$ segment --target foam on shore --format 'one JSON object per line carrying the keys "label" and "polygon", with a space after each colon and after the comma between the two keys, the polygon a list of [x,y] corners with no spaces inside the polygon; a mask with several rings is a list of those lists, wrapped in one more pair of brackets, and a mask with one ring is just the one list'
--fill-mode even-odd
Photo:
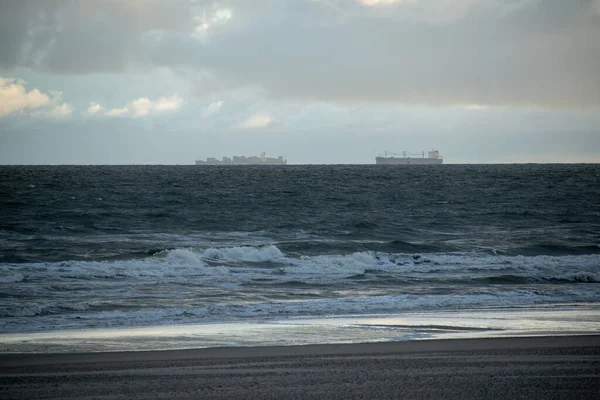
{"label": "foam on shore", "polygon": [[432,339],[455,339],[542,336],[586,335],[600,333],[600,311],[592,304],[564,304],[543,307],[503,308],[411,313],[392,315],[352,316],[311,319],[297,318],[263,321],[183,325],[166,325],[131,328],[107,329],[64,330],[32,333],[0,334],[0,353],[63,353],[86,352],[142,351],[205,348],[275,346],[393,342]]}

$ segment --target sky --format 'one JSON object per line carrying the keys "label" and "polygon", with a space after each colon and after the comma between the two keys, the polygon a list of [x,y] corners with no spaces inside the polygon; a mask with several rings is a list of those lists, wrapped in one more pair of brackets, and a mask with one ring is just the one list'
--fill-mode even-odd
{"label": "sky", "polygon": [[374,164],[377,153],[440,150],[445,163],[600,162],[600,0],[81,0],[0,0],[0,164],[192,164],[197,159],[238,155],[284,156],[290,164]]}

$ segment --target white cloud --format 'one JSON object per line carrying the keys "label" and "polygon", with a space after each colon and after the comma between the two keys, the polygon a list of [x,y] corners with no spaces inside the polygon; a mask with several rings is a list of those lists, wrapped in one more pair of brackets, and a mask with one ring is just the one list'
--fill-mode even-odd
{"label": "white cloud", "polygon": [[130,103],[130,107],[131,113],[134,118],[146,116],[149,114],[152,109],[152,103],[149,99],[144,97],[145,98],[139,98],[135,100]]}
{"label": "white cloud", "polygon": [[488,108],[489,107],[484,105],[478,104],[470,104],[468,105],[463,106],[463,107],[468,110],[484,110]]}
{"label": "white cloud", "polygon": [[171,96],[169,97],[161,97],[156,100],[152,105],[153,110],[158,113],[162,113],[169,112],[177,110],[181,108],[183,104],[183,99],[177,96]]}
{"label": "white cloud", "polygon": [[73,106],[62,101],[62,92],[56,91],[51,91],[47,95],[38,89],[26,90],[26,82],[20,79],[8,78],[4,78],[0,77],[0,118],[10,114],[19,112],[34,117],[40,117],[65,118],[71,116],[73,112]]}
{"label": "white cloud", "polygon": [[93,102],[90,102],[90,104],[88,108],[87,109],[87,113],[91,115],[93,115],[99,113],[101,110],[102,112],[103,107],[97,103]]}
{"label": "white cloud", "polygon": [[126,107],[122,108],[117,108],[111,109],[105,112],[104,115],[108,117],[119,117],[124,116],[129,113],[129,109]]}
{"label": "white cloud", "polygon": [[56,118],[66,118],[71,116],[73,112],[73,108],[70,104],[66,103],[61,103],[63,104],[58,105],[51,110],[47,111],[45,114],[45,116]]}
{"label": "white cloud", "polygon": [[367,6],[373,6],[388,5],[407,2],[411,2],[415,0],[356,0],[361,4]]}
{"label": "white cloud", "polygon": [[271,124],[273,120],[270,115],[261,113],[257,113],[247,119],[241,123],[241,127],[247,129],[262,128],[267,126]]}
{"label": "white cloud", "polygon": [[[135,99],[123,107],[121,108],[114,108],[105,112],[104,115],[108,117],[115,117],[130,116],[134,118],[138,118],[156,114],[161,114],[175,111],[181,108],[183,104],[183,100],[181,97],[174,95],[175,96],[161,97],[153,101],[146,97],[142,97]],[[93,102],[94,105],[99,107],[98,112],[102,107],[94,103]]]}
{"label": "white cloud", "polygon": [[195,17],[195,19],[198,24],[195,31],[200,34],[204,33],[213,28],[224,24],[232,18],[232,11],[228,9],[218,9],[213,12],[208,12],[204,11],[201,15]]}
{"label": "white cloud", "polygon": [[37,89],[27,91],[25,81],[19,79],[9,78],[4,78],[0,77],[0,118],[15,112],[20,112],[33,110],[48,106],[52,104],[50,97]]}
{"label": "white cloud", "polygon": [[202,113],[203,117],[207,117],[217,113],[219,112],[221,108],[224,103],[225,102],[220,100],[210,104]]}

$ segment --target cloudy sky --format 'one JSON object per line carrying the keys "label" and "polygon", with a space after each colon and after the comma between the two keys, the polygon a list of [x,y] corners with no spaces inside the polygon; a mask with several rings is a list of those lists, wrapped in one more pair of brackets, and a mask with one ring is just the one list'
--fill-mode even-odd
{"label": "cloudy sky", "polygon": [[0,0],[0,164],[191,164],[196,158],[266,154],[286,157],[290,163],[373,163],[377,153],[439,149],[446,163],[517,162],[600,162],[600,0],[102,0]]}

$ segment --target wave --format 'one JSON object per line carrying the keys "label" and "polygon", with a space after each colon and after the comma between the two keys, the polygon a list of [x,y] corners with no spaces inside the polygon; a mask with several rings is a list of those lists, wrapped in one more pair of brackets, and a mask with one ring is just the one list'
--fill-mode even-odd
{"label": "wave", "polygon": [[[261,320],[301,317],[341,316],[387,314],[445,309],[445,310],[478,309],[490,307],[521,307],[531,305],[560,303],[549,293],[543,293],[533,290],[522,289],[497,293],[489,292],[454,294],[398,294],[364,297],[366,296],[323,298],[307,293],[301,298],[292,298],[283,292],[277,300],[237,303],[220,302],[213,304],[189,306],[185,307],[161,304],[155,304],[151,307],[100,307],[94,310],[88,304],[81,307],[63,306],[27,306],[22,308],[0,309],[0,316],[13,318],[0,320],[0,326],[6,332],[56,329],[58,325],[69,328],[162,325],[177,323],[195,323],[237,321],[248,319]],[[586,292],[570,291],[565,292],[563,299],[571,303],[577,302],[588,303],[597,301],[600,290]]]}
{"label": "wave", "polygon": [[0,331],[43,329],[60,324],[67,327],[126,326],[165,323],[232,321],[248,318],[279,318],[289,316],[351,315],[425,310],[442,308],[453,309],[480,307],[518,306],[532,304],[595,302],[600,298],[600,255],[528,256],[502,256],[479,253],[415,253],[363,251],[344,254],[305,255],[286,252],[274,244],[251,246],[232,246],[160,250],[131,259],[115,260],[0,264]]}
{"label": "wave", "polygon": [[284,254],[275,245],[255,246],[240,246],[225,248],[209,248],[201,253],[203,258],[236,261],[275,261],[283,258]]}
{"label": "wave", "polygon": [[211,247],[205,249],[183,248],[156,251],[136,258],[98,261],[66,261],[56,262],[0,264],[0,284],[23,282],[49,283],[85,280],[91,283],[95,281],[141,278],[167,278],[180,279],[191,278],[203,284],[225,276],[234,284],[249,282],[253,279],[285,275],[304,281],[319,279],[326,283],[339,283],[349,278],[402,282],[420,280],[445,280],[449,282],[478,283],[538,283],[581,282],[596,283],[600,281],[598,270],[600,255],[528,256],[501,256],[476,253],[451,253],[419,254],[364,251],[342,254],[304,255],[284,252],[275,245]]}
{"label": "wave", "polygon": [[[349,254],[365,252],[413,254],[423,256],[467,252],[480,253],[485,255],[526,256],[552,255],[551,256],[600,254],[600,244],[594,242],[596,236],[593,226],[579,227],[571,233],[572,237],[588,238],[570,242],[558,237],[557,232],[548,232],[548,242],[535,240],[542,233],[525,230],[515,231],[492,229],[475,231],[471,235],[467,230],[445,232],[435,230],[402,228],[392,236],[375,234],[357,234],[351,229],[345,230],[316,227],[312,229],[276,229],[257,231],[218,231],[186,233],[135,232],[115,231],[113,225],[100,229],[103,233],[90,233],[72,232],[69,223],[54,225],[42,234],[34,225],[32,232],[0,230],[3,251],[0,255],[0,263],[60,262],[65,260],[92,261],[103,261],[136,259],[178,249],[208,250],[213,252],[215,259],[235,258],[236,254],[219,254],[238,252],[240,256],[250,257],[244,261],[265,260],[274,256],[311,256]],[[274,251],[274,245],[280,253],[272,255],[267,253]],[[364,220],[356,224],[369,225]]]}

